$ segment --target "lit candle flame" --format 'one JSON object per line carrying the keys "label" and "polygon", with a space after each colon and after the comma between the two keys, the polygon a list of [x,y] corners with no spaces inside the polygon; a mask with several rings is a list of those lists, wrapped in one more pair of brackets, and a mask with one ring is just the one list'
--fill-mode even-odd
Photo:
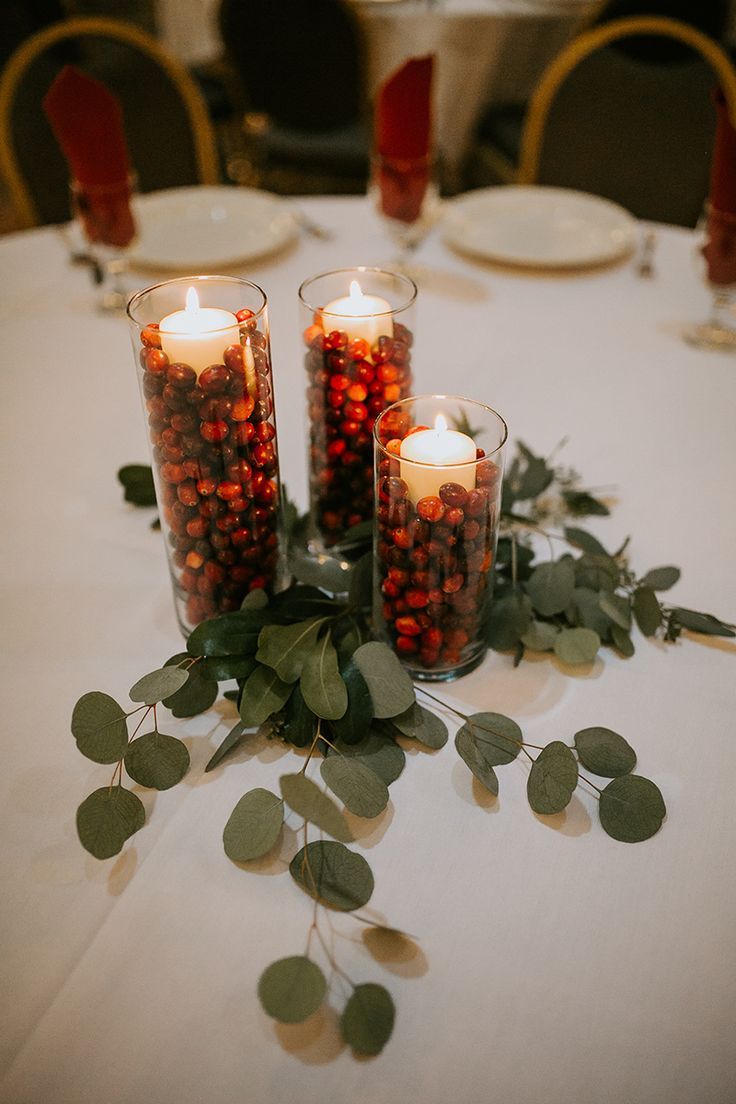
{"label": "lit candle flame", "polygon": [[352,280],[350,284],[350,299],[359,303],[364,299],[361,287],[357,280]]}
{"label": "lit candle flame", "polygon": [[446,418],[441,414],[437,414],[435,421],[435,431],[439,433],[446,432],[448,428],[448,424]]}
{"label": "lit candle flame", "polygon": [[199,311],[200,307],[199,301],[196,289],[193,287],[189,287],[186,294],[185,307],[187,314],[195,314]]}

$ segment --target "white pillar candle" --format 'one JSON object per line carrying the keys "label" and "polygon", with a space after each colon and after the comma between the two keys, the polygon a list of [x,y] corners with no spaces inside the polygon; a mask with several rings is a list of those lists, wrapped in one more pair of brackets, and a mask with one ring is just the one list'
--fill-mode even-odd
{"label": "white pillar candle", "polygon": [[448,429],[446,419],[441,414],[436,417],[434,429],[420,430],[407,436],[401,443],[400,456],[400,476],[408,485],[408,497],[415,505],[419,500],[428,496],[438,496],[440,487],[445,483],[452,482],[459,484],[467,490],[475,489],[476,463],[476,447],[474,441],[466,434]]}
{"label": "white pillar candle", "polygon": [[200,307],[196,290],[192,286],[187,291],[185,309],[171,313],[161,320],[159,328],[162,348],[172,362],[189,364],[198,375],[209,365],[222,363],[224,350],[231,344],[240,344],[240,331],[236,317],[232,312],[218,308]]}
{"label": "white pillar candle", "polygon": [[321,310],[325,334],[335,330],[345,331],[351,340],[364,339],[371,347],[380,335],[393,336],[393,322],[391,316],[391,306],[388,301],[378,296],[364,295],[357,280],[350,282],[350,294],[332,301]]}

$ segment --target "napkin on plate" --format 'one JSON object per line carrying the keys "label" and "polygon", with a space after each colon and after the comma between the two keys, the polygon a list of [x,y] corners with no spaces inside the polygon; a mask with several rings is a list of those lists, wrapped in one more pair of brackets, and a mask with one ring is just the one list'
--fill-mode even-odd
{"label": "napkin on plate", "polygon": [[431,95],[434,55],[409,59],[381,85],[377,95],[374,114],[374,140],[378,165],[377,173],[382,213],[410,224],[419,217],[431,170]]}
{"label": "napkin on plate", "polygon": [[127,246],[135,235],[135,225],[130,207],[131,187],[131,169],[120,103],[105,85],[67,64],[57,76],[43,100],[43,108],[68,163],[75,187],[77,205],[89,240],[117,247]]}
{"label": "napkin on plate", "polygon": [[717,116],[715,140],[712,163],[708,213],[707,242],[703,250],[708,265],[708,278],[711,283],[722,285],[736,283],[736,131],[730,120],[727,102],[722,91],[718,89],[715,96]]}

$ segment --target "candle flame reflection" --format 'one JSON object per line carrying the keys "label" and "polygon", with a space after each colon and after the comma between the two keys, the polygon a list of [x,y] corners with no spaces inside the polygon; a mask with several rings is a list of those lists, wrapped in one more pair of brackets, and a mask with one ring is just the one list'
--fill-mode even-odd
{"label": "candle flame reflection", "polygon": [[192,314],[198,312],[200,308],[199,300],[196,289],[194,287],[190,287],[186,292],[185,308],[187,313]]}
{"label": "candle flame reflection", "polygon": [[362,301],[364,297],[361,287],[357,280],[352,280],[350,283],[350,300]]}
{"label": "candle flame reflection", "polygon": [[448,424],[446,419],[441,413],[436,416],[434,428],[436,432],[440,433],[442,432],[446,432],[448,428]]}

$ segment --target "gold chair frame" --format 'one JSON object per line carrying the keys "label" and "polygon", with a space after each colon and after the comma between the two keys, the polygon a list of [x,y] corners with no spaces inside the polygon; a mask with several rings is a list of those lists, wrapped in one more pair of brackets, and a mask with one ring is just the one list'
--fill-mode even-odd
{"label": "gold chair frame", "polygon": [[54,24],[34,34],[19,46],[7,63],[0,77],[0,169],[16,211],[20,229],[39,226],[38,212],[15,155],[10,122],[12,107],[17,89],[27,69],[40,54],[60,41],[87,36],[105,37],[138,48],[162,69],[180,94],[191,126],[195,157],[201,184],[218,184],[219,176],[214,131],[203,99],[194,81],[182,63],[170,54],[149,34],[136,26],[119,20],[102,17],[77,17]]}
{"label": "gold chair frame", "polygon": [[730,119],[736,124],[736,70],[721,47],[706,35],[689,25],[671,18],[655,16],[634,16],[613,21],[580,33],[552,61],[543,74],[530,100],[523,124],[519,162],[514,181],[519,184],[535,184],[538,175],[545,127],[554,98],[564,80],[579,63],[596,50],[616,40],[635,35],[662,35],[678,40],[700,54],[715,72],[727,102]]}

